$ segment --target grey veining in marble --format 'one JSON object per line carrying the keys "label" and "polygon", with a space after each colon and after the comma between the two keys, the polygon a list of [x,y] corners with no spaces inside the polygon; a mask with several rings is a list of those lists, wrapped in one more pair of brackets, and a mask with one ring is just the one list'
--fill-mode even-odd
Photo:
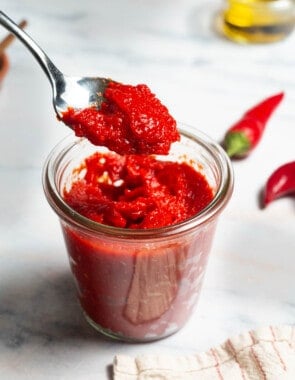
{"label": "grey veining in marble", "polygon": [[[63,72],[74,75],[96,75],[112,77],[126,83],[147,83],[178,120],[197,127],[219,141],[230,124],[237,120],[246,109],[265,97],[283,90],[286,97],[268,124],[261,144],[247,160],[234,162],[235,189],[231,202],[220,220],[198,308],[185,328],[173,336],[155,343],[135,345],[113,342],[100,336],[85,322],[77,301],[58,221],[46,202],[41,183],[42,166],[46,157],[55,144],[70,131],[56,120],[51,103],[51,90],[46,78],[30,54],[16,41],[9,49],[10,71],[0,91],[0,327],[0,380],[59,379],[109,379],[113,355],[121,353],[135,355],[146,352],[177,354],[198,352],[219,344],[230,335],[268,324],[294,324],[295,316],[295,245],[294,198],[285,198],[275,202],[262,212],[257,200],[267,176],[280,164],[294,159],[295,121],[295,34],[277,44],[245,46],[235,44],[218,37],[211,28],[213,19],[222,2],[217,0],[139,0],[104,0],[76,2],[66,0],[38,1],[1,0],[1,9],[17,21],[25,17],[29,23],[28,30]],[[0,29],[0,39],[7,33]]]}

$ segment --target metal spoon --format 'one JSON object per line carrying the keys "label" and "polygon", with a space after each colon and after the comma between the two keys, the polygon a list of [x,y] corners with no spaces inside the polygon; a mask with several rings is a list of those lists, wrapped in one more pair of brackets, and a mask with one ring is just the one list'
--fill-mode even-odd
{"label": "metal spoon", "polygon": [[92,106],[100,107],[103,100],[103,94],[110,80],[105,78],[95,77],[72,77],[66,76],[61,72],[56,67],[45,53],[29,35],[20,28],[7,15],[0,11],[0,24],[22,41],[34,56],[47,76],[51,84],[53,92],[53,105],[58,117],[61,117],[62,113],[69,107],[76,109],[84,108]]}

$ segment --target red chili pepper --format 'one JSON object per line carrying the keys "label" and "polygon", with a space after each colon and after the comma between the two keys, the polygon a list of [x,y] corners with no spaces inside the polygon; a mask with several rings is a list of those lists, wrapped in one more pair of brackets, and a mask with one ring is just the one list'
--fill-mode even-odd
{"label": "red chili pepper", "polygon": [[243,157],[249,154],[258,144],[263,134],[267,122],[273,112],[284,97],[284,93],[281,92],[266,99],[247,111],[240,120],[231,127],[225,135],[224,144],[227,154],[231,157]]}
{"label": "red chili pepper", "polygon": [[271,202],[277,198],[292,194],[295,194],[295,161],[293,161],[283,165],[278,168],[272,173],[268,179],[264,189],[264,193],[263,200],[264,206],[266,206]]}

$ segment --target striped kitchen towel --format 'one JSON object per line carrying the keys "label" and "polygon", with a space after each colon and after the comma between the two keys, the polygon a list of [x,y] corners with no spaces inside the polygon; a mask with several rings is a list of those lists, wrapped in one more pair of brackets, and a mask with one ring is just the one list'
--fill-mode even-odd
{"label": "striped kitchen towel", "polygon": [[114,358],[114,380],[208,380],[295,380],[295,327],[291,326],[285,326],[277,327],[272,326],[248,332],[227,340],[224,344],[199,354],[177,357],[157,355],[144,355],[134,358],[123,355],[119,355]]}

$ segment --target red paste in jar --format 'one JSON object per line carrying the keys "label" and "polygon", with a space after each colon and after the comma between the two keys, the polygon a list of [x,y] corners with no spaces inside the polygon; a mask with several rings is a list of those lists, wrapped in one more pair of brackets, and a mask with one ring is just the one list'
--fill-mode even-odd
{"label": "red paste in jar", "polygon": [[[62,222],[65,240],[70,258],[71,268],[76,280],[80,302],[88,318],[105,332],[129,339],[142,341],[157,339],[174,333],[186,323],[198,298],[215,227],[214,219],[196,232],[192,231],[179,236],[156,240],[119,239],[99,233],[93,234]],[[204,176],[187,164],[168,161],[161,161],[152,156],[129,155],[121,156],[114,153],[96,153],[89,157],[74,172],[75,179],[70,189],[64,190],[64,200],[75,210],[89,219],[113,226],[135,229],[156,228],[178,223],[198,213],[212,201],[213,193]]]}
{"label": "red paste in jar", "polygon": [[195,170],[189,164],[166,161],[161,161],[152,156],[145,156],[135,155],[121,156],[114,153],[96,153],[86,159],[84,164],[78,170],[86,170],[85,176],[73,183],[70,190],[64,192],[64,200],[75,210],[86,217],[100,223],[117,227],[139,229],[157,228],[172,225],[185,220],[195,215],[207,206],[211,201],[213,197],[212,191],[203,175]]}
{"label": "red paste in jar", "polygon": [[100,109],[93,107],[87,108],[82,110],[70,108],[63,114],[62,121],[73,129],[78,137],[86,137],[89,141],[95,145],[106,146],[111,150],[123,155],[126,154],[168,154],[171,143],[179,140],[180,136],[176,127],[176,122],[167,109],[155,96],[145,84],[135,86],[122,84],[117,82],[110,82],[104,93],[104,99]]}
{"label": "red paste in jar", "polygon": [[192,232],[176,238],[167,238],[163,241],[150,241],[146,243],[129,239],[117,239],[107,238],[102,235],[94,236],[68,225],[63,224],[63,231],[70,259],[71,269],[75,278],[78,289],[78,294],[81,305],[88,318],[106,333],[113,334],[126,339],[146,341],[162,338],[178,331],[190,318],[199,297],[209,253],[211,248],[216,222],[214,218],[196,233]]}

